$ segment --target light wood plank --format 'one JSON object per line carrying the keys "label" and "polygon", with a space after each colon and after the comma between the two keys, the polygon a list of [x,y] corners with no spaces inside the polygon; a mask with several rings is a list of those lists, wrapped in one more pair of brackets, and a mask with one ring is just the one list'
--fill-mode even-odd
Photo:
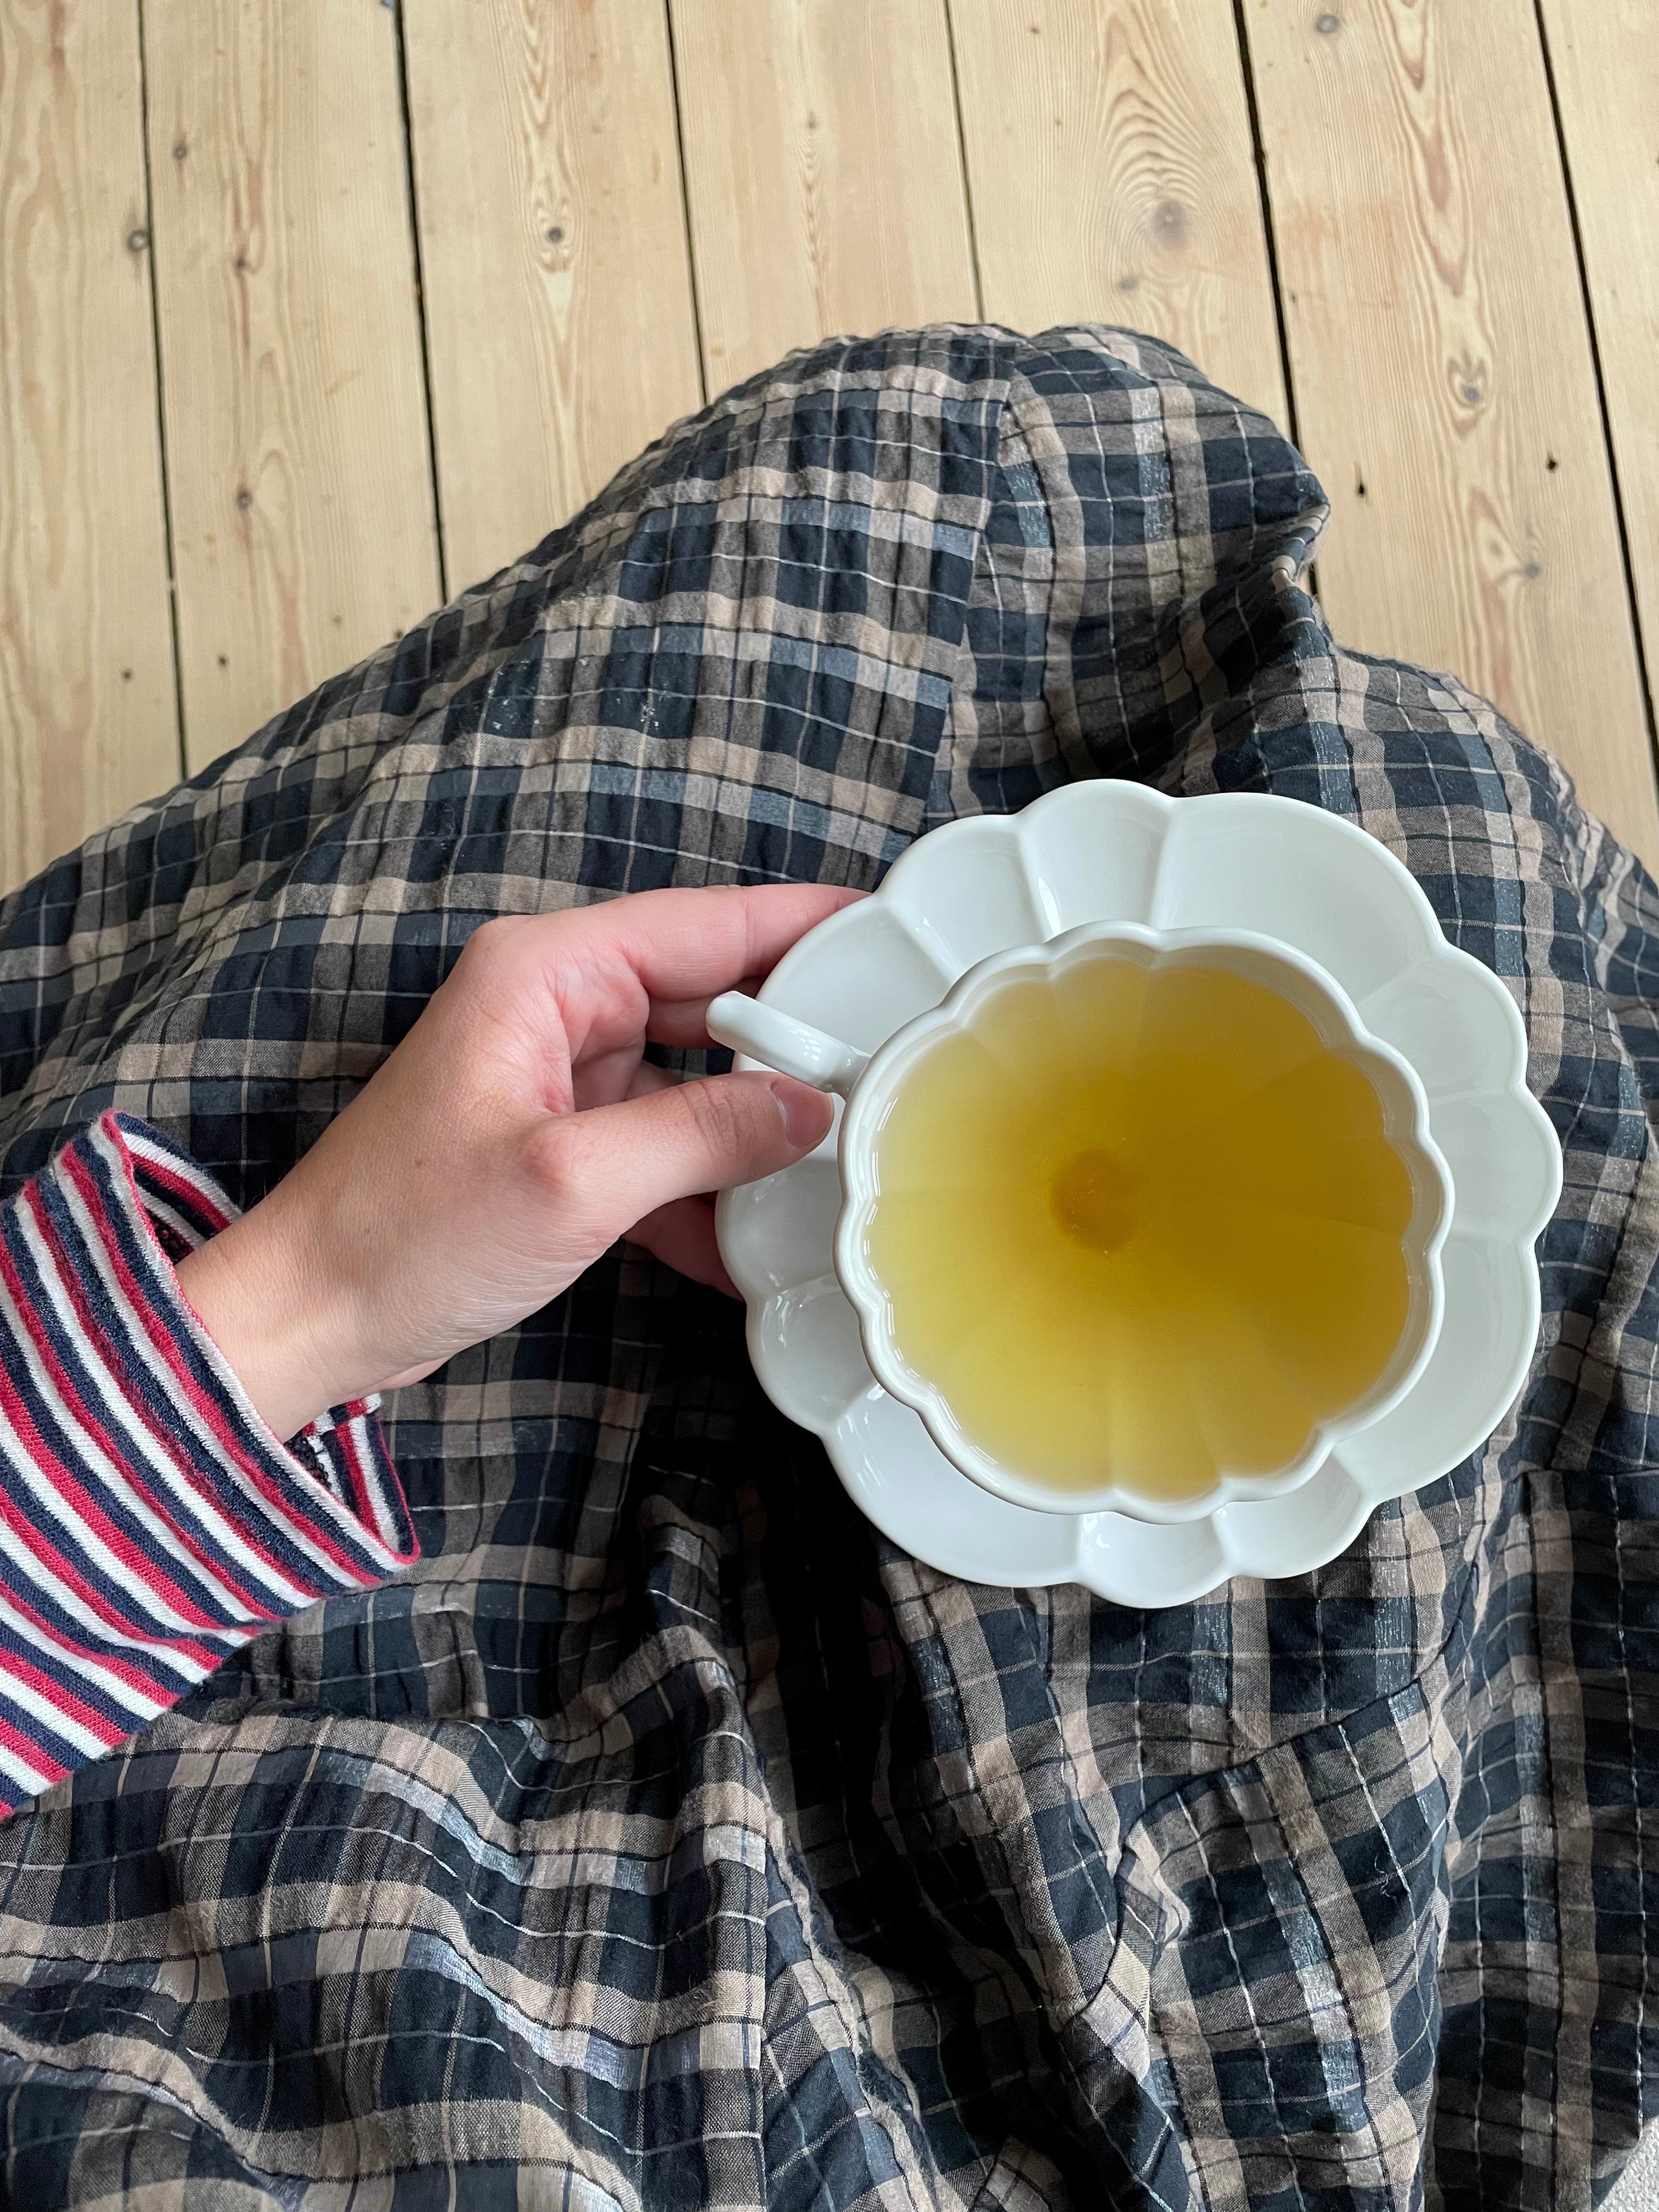
{"label": "light wood plank", "polygon": [[1290,0],[1244,10],[1265,143],[1301,434],[1335,511],[1318,563],[1321,590],[1339,638],[1453,671],[1487,696],[1570,767],[1589,805],[1650,861],[1659,860],[1659,817],[1591,355],[1540,44],[1530,0]]}
{"label": "light wood plank", "polygon": [[1273,298],[1231,0],[950,0],[959,78],[963,132],[986,315],[1027,331],[1079,319],[1121,324],[1172,341],[1221,386],[1285,421],[1285,394]]}
{"label": "light wood plank", "polygon": [[134,10],[73,0],[0,0],[0,888],[9,887],[125,807],[177,778],[179,757],[156,402],[137,22]]}
{"label": "light wood plank", "polygon": [[160,321],[187,750],[197,765],[233,744],[321,678],[407,627],[439,598],[439,575],[405,184],[395,15],[386,8],[341,0],[270,7],[265,0],[148,0],[146,34]]}
{"label": "light wood plank", "polygon": [[665,13],[635,0],[405,0],[405,32],[442,526],[450,574],[462,582],[514,558],[599,490],[620,465],[702,398]]}
{"label": "light wood plank", "polygon": [[714,392],[823,335],[978,315],[943,0],[672,0],[688,194],[708,386]]}
{"label": "light wood plank", "polygon": [[1544,0],[1544,13],[1579,225],[1650,688],[1659,709],[1659,15],[1650,0],[1598,0],[1592,9],[1563,0]]}

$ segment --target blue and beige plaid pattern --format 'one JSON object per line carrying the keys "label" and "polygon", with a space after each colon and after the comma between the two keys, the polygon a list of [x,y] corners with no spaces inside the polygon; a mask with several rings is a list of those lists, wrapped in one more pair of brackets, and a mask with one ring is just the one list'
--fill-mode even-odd
{"label": "blue and beige plaid pattern", "polygon": [[812,878],[866,885],[930,825],[1088,775],[1286,793],[1358,820],[1411,865],[1449,931],[1517,994],[1567,1167],[1564,1203],[1543,1243],[1543,1340],[1522,1401],[1480,1455],[1378,1516],[1351,1553],[1316,1574],[1158,1612],[954,1583],[884,1546],[751,1378],[738,1311],[623,1247],[548,1310],[399,1396],[390,1431],[426,1557],[409,1580],[327,1603],[259,1639],[174,1712],[0,1828],[0,2172],[9,2203],[171,2208],[938,2208],[1588,2206],[1635,2141],[1656,2049],[1644,2002],[1659,1939],[1655,1382],[1659,910],[1650,880],[1578,808],[1560,772],[1454,680],[1340,651],[1303,581],[1325,506],[1285,439],[1164,347],[1115,331],[938,328],[801,353],[676,428],[532,554],[295,707],[206,774],[96,836],[0,907],[0,1142],[8,1189],[106,1105],[151,1118],[248,1203],[266,1190],[400,1038],[480,920],[663,884]]}

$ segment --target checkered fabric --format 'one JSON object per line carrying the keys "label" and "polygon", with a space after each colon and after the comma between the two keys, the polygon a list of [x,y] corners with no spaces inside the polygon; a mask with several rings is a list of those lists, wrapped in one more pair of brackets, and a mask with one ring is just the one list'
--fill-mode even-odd
{"label": "checkered fabric", "polygon": [[1659,905],[1649,878],[1578,807],[1560,771],[1454,680],[1339,651],[1302,579],[1325,506],[1285,439],[1163,346],[1115,331],[947,327],[804,352],[674,428],[535,552],[293,708],[207,773],[91,840],[0,908],[0,1160],[9,1190],[106,1106],[149,1117],[247,1204],[268,1188],[401,1037],[479,921],[659,884],[811,878],[866,885],[930,825],[1090,775],[1137,777],[1170,793],[1273,789],[1357,819],[1410,865],[1454,939],[1504,978],[1528,1020],[1534,1081],[1565,1146],[1565,1198],[1543,1245],[1544,1335],[1521,1406],[1455,1474],[1381,1512],[1350,1553],[1318,1573],[1159,1612],[955,1583],[884,1546],[751,1378],[738,1312],[623,1247],[545,1311],[398,1398],[389,1432],[425,1558],[410,1578],[327,1601],[258,1638],[174,1711],[0,1827],[0,2175],[17,2206],[374,2208],[939,2208],[1588,2206],[1634,2142],[1656,2045],[1645,2009],[1659,1913],[1654,1170]]}

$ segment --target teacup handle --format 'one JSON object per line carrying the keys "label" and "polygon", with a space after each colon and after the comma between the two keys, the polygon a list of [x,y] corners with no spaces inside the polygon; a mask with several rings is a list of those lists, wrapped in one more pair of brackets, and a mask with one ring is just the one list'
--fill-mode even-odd
{"label": "teacup handle", "polygon": [[757,1060],[769,1067],[823,1091],[846,1097],[867,1064],[870,1055],[744,994],[730,990],[712,1000],[707,1011],[708,1032],[716,1042]]}

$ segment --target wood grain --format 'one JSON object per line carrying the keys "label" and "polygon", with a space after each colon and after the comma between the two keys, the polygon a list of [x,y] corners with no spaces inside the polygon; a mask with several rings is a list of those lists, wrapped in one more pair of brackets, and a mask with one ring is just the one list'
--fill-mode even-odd
{"label": "wood grain", "polygon": [[672,0],[687,189],[708,387],[714,392],[823,335],[978,315],[944,0]]}
{"label": "wood grain", "polygon": [[1573,771],[1588,805],[1650,861],[1659,860],[1659,817],[1595,375],[1540,41],[1530,0],[1300,0],[1244,9],[1267,164],[1303,444],[1333,500],[1334,521],[1319,556],[1319,585],[1338,636],[1352,644],[1450,669],[1486,695]]}
{"label": "wood grain", "polygon": [[951,0],[963,139],[986,315],[1027,331],[1081,319],[1121,324],[1172,340],[1221,385],[1285,421],[1285,392],[1269,267],[1231,0]]}
{"label": "wood grain", "polygon": [[1589,9],[1570,0],[1544,0],[1543,9],[1578,221],[1653,705],[1659,711],[1659,17],[1651,0],[1600,0]]}
{"label": "wood grain", "polygon": [[149,0],[145,15],[160,329],[187,751],[193,766],[215,757],[328,674],[404,629],[439,598],[439,574],[404,172],[395,17],[390,9],[341,0],[270,7],[264,0]]}
{"label": "wood grain", "polygon": [[600,489],[618,466],[702,398],[665,14],[634,0],[405,0],[405,30],[442,528],[450,574],[459,583],[487,573],[521,553]]}
{"label": "wood grain", "polygon": [[179,757],[157,416],[137,25],[133,11],[64,0],[0,0],[0,889],[11,886],[135,800],[175,781]]}

